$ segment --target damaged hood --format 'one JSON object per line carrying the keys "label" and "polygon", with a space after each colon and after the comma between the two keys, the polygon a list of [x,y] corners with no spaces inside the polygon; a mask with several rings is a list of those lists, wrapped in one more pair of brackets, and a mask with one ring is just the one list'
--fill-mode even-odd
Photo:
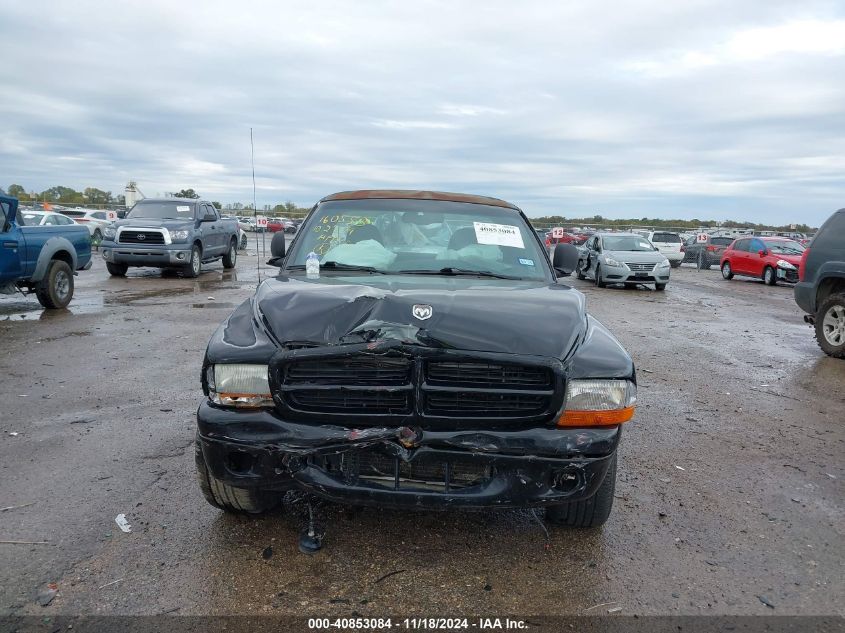
{"label": "damaged hood", "polygon": [[[333,345],[359,343],[377,340],[393,340],[430,347],[567,358],[583,336],[587,325],[584,295],[568,286],[544,281],[517,281],[443,276],[399,275],[393,276],[363,275],[333,276],[312,279],[282,276],[262,282],[253,300],[254,317],[279,344]],[[416,312],[424,317],[430,305],[430,317],[423,319],[414,316],[414,306],[423,306]]]}

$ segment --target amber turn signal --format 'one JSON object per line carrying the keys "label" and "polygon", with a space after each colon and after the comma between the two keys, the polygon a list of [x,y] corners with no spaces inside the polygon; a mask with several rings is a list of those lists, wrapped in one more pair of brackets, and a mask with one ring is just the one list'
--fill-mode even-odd
{"label": "amber turn signal", "polygon": [[605,426],[615,426],[626,422],[632,419],[635,411],[635,407],[631,406],[620,409],[608,410],[567,410],[558,420],[557,427],[582,427]]}

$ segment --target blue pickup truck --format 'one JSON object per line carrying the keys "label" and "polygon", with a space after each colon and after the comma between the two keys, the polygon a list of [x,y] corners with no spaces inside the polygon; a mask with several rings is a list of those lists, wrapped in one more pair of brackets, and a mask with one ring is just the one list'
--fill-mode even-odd
{"label": "blue pickup truck", "polygon": [[34,292],[44,308],[65,308],[73,297],[75,271],[88,269],[91,265],[91,246],[90,233],[84,225],[25,226],[19,210],[17,198],[0,195],[2,230],[0,234],[0,294],[13,294],[18,291],[26,293]]}
{"label": "blue pickup truck", "polygon": [[179,270],[189,277],[198,277],[202,264],[221,259],[224,267],[230,269],[235,267],[238,247],[240,240],[238,222],[233,219],[222,219],[212,203],[201,200],[174,198],[144,199],[135,204],[125,217],[104,230],[104,239],[101,245],[103,256],[110,274],[114,276],[124,276],[130,266],[167,268]]}

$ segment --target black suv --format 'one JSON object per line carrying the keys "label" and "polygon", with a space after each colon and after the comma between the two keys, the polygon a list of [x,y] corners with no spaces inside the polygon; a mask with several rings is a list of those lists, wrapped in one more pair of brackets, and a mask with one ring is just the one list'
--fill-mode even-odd
{"label": "black suv", "polygon": [[834,357],[845,358],[845,209],[841,209],[832,215],[819,230],[804,253],[799,270],[799,281],[794,290],[796,303],[807,313],[804,320],[814,325],[818,343],[824,352]]}
{"label": "black suv", "polygon": [[271,250],[279,275],[260,284],[254,296],[235,310],[210,339],[201,375],[205,397],[199,408],[196,460],[201,490],[209,503],[226,511],[257,513],[278,507],[284,490],[295,488],[334,501],[409,508],[477,508],[546,507],[550,522],[578,528],[604,524],[613,502],[618,447],[623,424],[634,415],[636,380],[633,361],[609,331],[586,312],[584,295],[556,279],[573,271],[578,249],[559,244],[552,263],[524,214],[514,205],[494,198],[437,192],[372,190],[340,193],[324,198],[314,207],[286,254],[283,233],[274,237]]}

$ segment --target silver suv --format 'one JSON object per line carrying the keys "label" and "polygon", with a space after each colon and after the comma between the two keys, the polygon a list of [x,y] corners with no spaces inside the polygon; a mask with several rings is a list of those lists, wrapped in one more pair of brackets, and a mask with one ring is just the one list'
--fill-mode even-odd
{"label": "silver suv", "polygon": [[597,286],[603,288],[609,283],[625,284],[627,286],[634,286],[638,284],[654,284],[656,290],[663,291],[670,279],[670,262],[648,239],[640,235],[631,233],[597,233],[588,240],[581,249],[576,273],[579,279],[593,278]]}

